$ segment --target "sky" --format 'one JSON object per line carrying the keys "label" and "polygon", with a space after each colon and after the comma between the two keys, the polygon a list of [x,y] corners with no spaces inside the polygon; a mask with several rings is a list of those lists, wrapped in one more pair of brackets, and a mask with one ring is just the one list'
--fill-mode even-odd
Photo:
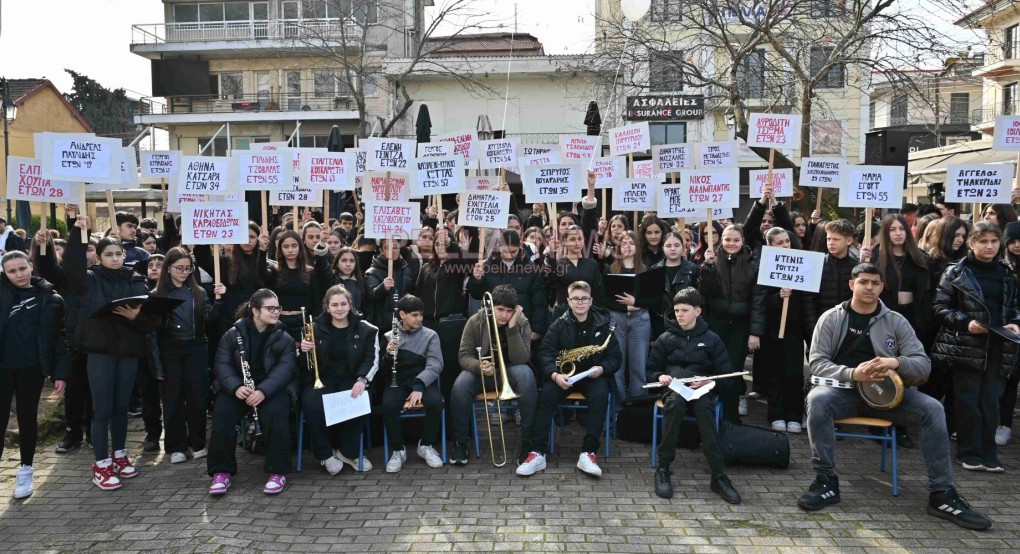
{"label": "sky", "polygon": [[[148,96],[151,91],[151,79],[149,61],[131,53],[132,25],[164,22],[163,7],[161,0],[0,0],[0,74],[9,78],[49,78],[63,93],[71,92],[71,78],[63,69],[68,68],[93,78],[108,88],[126,88],[132,97]],[[488,11],[493,23],[504,22],[506,32],[514,28],[514,6],[517,5],[517,31],[536,34],[549,54],[582,53],[592,41],[594,0],[474,0],[472,8]],[[436,0],[439,6],[450,0]]]}

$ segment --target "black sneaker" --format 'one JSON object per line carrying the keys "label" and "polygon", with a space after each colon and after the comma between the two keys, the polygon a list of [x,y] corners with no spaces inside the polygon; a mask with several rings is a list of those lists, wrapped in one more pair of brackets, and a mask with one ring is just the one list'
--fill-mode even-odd
{"label": "black sneaker", "polygon": [[147,434],[143,442],[143,451],[150,452],[156,452],[160,450],[159,441],[159,436],[157,435],[155,436]]}
{"label": "black sneaker", "polygon": [[66,453],[81,447],[81,438],[73,436],[72,432],[69,429],[58,443],[55,450],[58,453]]}
{"label": "black sneaker", "polygon": [[899,448],[912,449],[917,448],[915,443],[908,433],[907,428],[905,427],[896,427],[897,439],[897,444]]}
{"label": "black sneaker", "polygon": [[818,474],[815,480],[810,487],[808,492],[804,493],[798,500],[798,506],[804,510],[813,511],[819,510],[827,506],[838,503],[840,499],[838,481],[838,477],[834,475],[830,476],[821,474]]}
{"label": "black sneaker", "polygon": [[992,521],[972,510],[969,505],[957,492],[954,487],[944,492],[934,492],[930,494],[927,510],[928,514],[951,522],[964,528],[976,530],[983,530],[991,527]]}
{"label": "black sneaker", "polygon": [[669,499],[673,497],[673,488],[671,482],[671,478],[672,472],[667,468],[661,467],[663,468],[657,468],[654,475],[654,486],[655,494],[661,498]]}
{"label": "black sneaker", "polygon": [[455,465],[466,465],[468,461],[468,449],[464,443],[455,441],[453,445],[452,452],[449,458],[449,463]]}
{"label": "black sneaker", "polygon": [[142,415],[142,409],[141,405],[129,407],[127,414],[130,417],[137,417]]}
{"label": "black sneaker", "polygon": [[740,504],[742,501],[741,497],[726,475],[719,475],[712,478],[710,487],[712,491],[717,493],[725,502],[732,504]]}

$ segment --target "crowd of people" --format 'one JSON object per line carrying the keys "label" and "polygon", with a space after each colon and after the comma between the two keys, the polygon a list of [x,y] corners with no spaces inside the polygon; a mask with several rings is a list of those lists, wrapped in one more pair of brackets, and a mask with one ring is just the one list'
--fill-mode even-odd
{"label": "crowd of people", "polygon": [[[895,370],[910,386],[900,407],[880,414],[896,424],[901,446],[912,447],[908,428],[917,427],[929,474],[929,513],[970,528],[987,528],[992,522],[970,509],[954,488],[949,439],[956,440],[956,460],[965,471],[1003,472],[996,448],[1009,442],[1018,386],[1018,347],[1009,334],[1019,334],[1020,224],[1011,205],[990,205],[973,224],[951,204],[913,206],[861,224],[796,213],[766,190],[741,222],[664,220],[647,211],[638,223],[625,214],[600,217],[591,174],[586,196],[568,209],[551,215],[542,203],[511,214],[505,231],[457,226],[457,213],[431,205],[422,210],[420,228],[410,241],[366,239],[359,208],[352,201],[335,221],[307,209],[297,226],[291,213],[275,214],[269,226],[250,223],[247,242],[222,249],[217,281],[213,248],[181,244],[177,221],[169,213],[159,222],[118,211],[110,229],[97,233],[83,214],[69,220],[67,237],[43,229],[28,242],[15,241],[1,219],[0,236],[7,240],[0,283],[0,331],[3,341],[0,412],[5,427],[14,396],[21,433],[21,464],[16,473],[15,498],[32,494],[37,405],[46,377],[65,395],[66,433],[56,446],[59,453],[91,444],[93,484],[108,491],[139,474],[125,447],[129,413],[145,420],[144,451],[166,451],[171,464],[206,458],[212,496],[226,493],[235,474],[238,434],[255,425],[265,443],[266,494],[284,491],[291,468],[292,438],[302,412],[313,456],[327,473],[374,468],[360,447],[368,415],[327,427],[321,396],[347,390],[354,399],[367,393],[383,421],[391,451],[384,470],[395,474],[409,461],[400,413],[420,409],[425,421],[415,452],[430,468],[443,466],[442,419],[445,406],[451,423],[449,464],[466,465],[476,394],[509,384],[518,398],[493,415],[520,424],[515,473],[525,477],[546,469],[553,414],[569,393],[582,392],[588,408],[576,467],[593,477],[603,474],[597,457],[606,414],[613,420],[626,401],[647,395],[647,383],[661,383],[666,416],[654,480],[656,495],[672,497],[671,470],[683,415],[694,411],[712,476],[711,488],[727,502],[741,503],[740,494],[726,476],[714,415],[718,401],[724,420],[739,423],[753,398],[763,397],[772,431],[808,434],[817,478],[797,504],[812,511],[840,501],[834,459],[834,419],[872,412],[851,389],[809,385],[811,375],[849,383],[880,380]],[[817,294],[756,284],[762,246],[825,252],[821,286]],[[609,294],[605,281],[612,275],[636,275],[660,269],[666,274],[662,291]],[[709,393],[689,402],[667,386],[676,378],[692,388],[706,387],[708,377],[741,370],[750,354],[754,377],[719,379]],[[158,315],[122,299],[146,296],[176,299],[180,304],[166,315]],[[444,340],[458,344],[456,359],[444,359]],[[456,337],[442,336],[448,323],[460,321]]]}

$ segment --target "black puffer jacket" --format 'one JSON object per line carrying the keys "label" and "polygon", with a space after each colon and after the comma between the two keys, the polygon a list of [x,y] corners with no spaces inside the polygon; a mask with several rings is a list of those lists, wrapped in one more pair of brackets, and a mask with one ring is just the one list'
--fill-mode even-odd
{"label": "black puffer jacket", "polygon": [[[678,270],[672,280],[666,279],[665,288],[662,298],[660,308],[661,315],[653,310],[651,314],[653,337],[657,337],[666,331],[668,320],[675,320],[672,300],[676,293],[685,288],[689,287],[698,288],[700,280],[701,271],[698,265],[682,257],[682,262],[680,266],[667,269],[667,272],[673,269]],[[664,259],[648,269],[654,269],[665,267],[666,260]]]}
{"label": "black puffer jacket", "polygon": [[[704,264],[701,269],[700,284],[699,289],[706,300],[708,317],[716,321],[733,321],[749,323],[753,326],[764,327],[764,321],[754,319],[760,317],[759,312],[753,309],[754,295],[754,286],[757,280],[759,262],[751,254],[751,250],[746,246],[735,255],[726,254],[721,248],[717,250],[717,262],[713,264]],[[743,272],[725,270],[738,268],[742,258],[745,262]]]}
{"label": "black puffer jacket", "polygon": [[[378,328],[351,311],[348,317],[349,321],[346,350],[348,374],[341,377],[345,379],[363,377],[371,382],[380,367],[380,350],[378,346]],[[320,376],[324,382],[332,373],[328,366],[329,360],[331,316],[326,312],[315,317],[316,351]],[[300,376],[302,384],[307,386],[314,382],[314,376],[305,371]]]}
{"label": "black puffer jacket", "polygon": [[[587,317],[592,321],[593,331],[589,341],[591,345],[601,345],[609,336],[609,341],[605,349],[575,364],[575,371],[579,373],[597,365],[603,366],[603,376],[610,376],[616,373],[622,364],[622,352],[614,334],[610,329],[610,316],[607,309],[592,305]],[[577,328],[579,323],[569,308],[563,315],[553,321],[542,340],[538,356],[539,369],[550,379],[553,372],[558,372],[555,362],[558,352],[575,348]]]}
{"label": "black puffer jacket", "polygon": [[[38,277],[33,276],[30,282],[36,293],[36,298],[40,305],[40,325],[35,335],[36,349],[40,369],[44,376],[53,378],[53,380],[67,380],[69,376],[69,358],[67,340],[64,332],[65,314],[63,299],[55,292],[53,285]],[[0,280],[0,337],[2,337],[16,294],[15,287],[11,284],[6,275],[1,275]]]}
{"label": "black puffer jacket", "polygon": [[[765,245],[765,240],[760,228],[764,216],[767,210],[760,200],[755,200],[743,224],[744,244],[756,252],[760,251],[761,247]],[[779,227],[788,230],[792,248],[800,248],[800,241],[793,231],[793,223],[787,206],[781,202],[776,202],[772,208],[773,222],[774,227]]]}
{"label": "black puffer jacket", "polygon": [[[44,255],[40,252],[38,244],[33,241],[32,246],[35,263],[34,267],[36,274],[51,284],[64,300],[64,323],[63,327],[68,347],[74,349],[78,348],[77,328],[80,311],[81,295],[71,285],[62,266],[56,262],[54,247],[51,240]],[[68,223],[68,228],[73,228],[73,220]]]}
{"label": "black puffer jacket", "polygon": [[365,272],[365,283],[368,295],[363,307],[364,316],[379,329],[388,329],[392,327],[394,304],[393,295],[397,294],[399,298],[413,291],[414,283],[412,279],[412,274],[405,260],[398,258],[393,261],[394,289],[387,291],[383,284],[388,274],[388,261],[383,255],[376,255],[372,260],[371,267]]}
{"label": "black puffer jacket", "polygon": [[667,330],[657,338],[649,354],[646,369],[649,382],[658,381],[659,377],[666,374],[676,378],[717,375],[732,372],[731,360],[723,342],[717,334],[712,332],[704,319],[699,318],[691,331],[683,330],[675,319],[667,322]]}
{"label": "black puffer jacket", "polygon": [[[970,321],[989,322],[990,313],[985,305],[979,283],[965,259],[947,267],[933,299],[933,307],[937,321],[942,327],[938,334],[932,350],[932,358],[943,367],[972,372],[982,372],[988,369],[999,370],[1002,375],[1007,376],[1015,371],[1020,353],[1020,345],[1009,341],[1002,341],[1002,363],[1000,368],[987,368],[987,355],[990,334],[975,335],[967,331]],[[1002,319],[1003,324],[1020,324],[1020,310],[1018,306],[1017,286],[1010,270],[1003,280]],[[1008,264],[1000,260],[1004,267],[1008,268]]]}
{"label": "black puffer jacket", "polygon": [[468,279],[467,290],[473,299],[480,300],[486,292],[491,292],[498,285],[511,285],[516,291],[519,305],[524,308],[524,312],[531,324],[531,331],[543,335],[548,325],[549,313],[547,306],[547,296],[542,269],[539,265],[525,260],[525,248],[521,248],[520,254],[509,268],[501,259],[498,252],[489,257],[484,266],[484,274],[481,280],[475,279],[473,275]]}
{"label": "black puffer jacket", "polygon": [[827,253],[823,265],[821,282],[819,292],[817,296],[817,313],[822,313],[852,298],[852,292],[849,286],[852,270],[859,263],[859,259],[849,252],[844,258],[836,258],[831,254]]}
{"label": "black puffer jacket", "polygon": [[[264,361],[266,377],[256,383],[256,388],[264,393],[268,399],[283,391],[287,391],[293,401],[297,399],[298,389],[294,341],[284,324],[278,323],[271,330],[266,342]],[[222,337],[217,350],[213,369],[218,389],[232,394],[243,385],[243,377],[238,337],[240,336],[244,348],[246,359],[250,361],[251,351],[251,335],[258,332],[252,322],[246,318],[237,321]]]}
{"label": "black puffer jacket", "polygon": [[[754,309],[765,312],[752,318],[754,322],[750,329],[750,335],[777,340],[782,319],[783,300],[780,288],[760,285],[755,285],[755,296]],[[815,294],[794,290],[789,298],[784,338],[797,337],[811,337],[818,319],[816,310]]]}
{"label": "black puffer jacket", "polygon": [[470,265],[464,260],[455,259],[461,253],[454,245],[450,245],[449,251],[451,258],[441,263],[426,263],[418,274],[414,290],[416,295],[422,299],[425,306],[424,315],[425,319],[435,321],[451,315],[463,315],[466,307],[466,302],[464,292],[464,284],[466,276],[469,272]]}
{"label": "black puffer jacket", "polygon": [[[908,268],[913,276],[913,281],[902,286],[897,278],[895,268],[887,267],[883,279],[885,284],[880,298],[887,307],[907,317],[918,336],[922,339],[927,336],[932,325],[933,317],[931,306],[931,272],[927,254],[921,251],[922,259],[926,262],[924,267],[919,266],[910,255],[903,256],[902,264]],[[905,288],[911,289],[914,298],[911,307],[912,314],[905,314],[903,309],[898,302],[898,292]],[[877,266],[882,254],[880,248],[876,246],[871,258]],[[905,273],[901,270],[901,276]]]}

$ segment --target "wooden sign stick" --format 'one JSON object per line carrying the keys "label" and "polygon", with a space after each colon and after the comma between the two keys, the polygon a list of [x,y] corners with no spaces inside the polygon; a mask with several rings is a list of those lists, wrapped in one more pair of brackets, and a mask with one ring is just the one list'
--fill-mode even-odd
{"label": "wooden sign stick", "polygon": [[607,219],[607,193],[604,187],[601,191],[601,202],[602,206],[601,215],[602,219]]}
{"label": "wooden sign stick", "polygon": [[111,229],[116,225],[116,219],[115,215],[116,213],[113,195],[113,191],[109,189],[105,190]]}
{"label": "wooden sign stick", "polygon": [[166,178],[161,178],[160,181],[161,190],[163,203],[163,208],[165,211],[168,203],[168,197],[167,182]]}
{"label": "wooden sign stick", "polygon": [[708,248],[707,252],[708,251],[713,251],[714,245],[713,246],[714,238],[713,215],[713,209],[708,207],[707,211],[707,215],[706,236]]}
{"label": "wooden sign stick", "polygon": [[787,298],[783,298],[783,305],[779,331],[778,336],[779,340],[784,338],[786,324],[789,304],[789,297],[785,297]]}
{"label": "wooden sign stick", "polygon": [[[769,185],[773,185],[773,179],[774,161],[775,149],[770,147],[769,152],[769,158],[767,174],[767,181],[766,181]],[[774,207],[774,204],[776,193],[773,186],[773,193],[769,199],[769,208],[770,212]]]}
{"label": "wooden sign stick", "polygon": [[[388,248],[386,253],[388,272],[388,278],[393,279],[393,250],[395,238],[395,235],[389,235]],[[385,196],[388,203],[391,199],[391,172],[387,170],[385,180]]]}
{"label": "wooden sign stick", "polygon": [[[213,247],[214,277],[214,285],[218,285],[221,281],[220,256],[220,245],[216,243]],[[217,300],[221,299],[221,295],[216,293],[216,298]]]}
{"label": "wooden sign stick", "polygon": [[262,225],[262,231],[268,233],[272,230],[269,229],[270,222],[269,220],[268,209],[268,204],[267,197],[268,191],[258,191],[260,196],[261,205]]}
{"label": "wooden sign stick", "polygon": [[872,207],[865,208],[864,234],[864,241],[862,247],[871,245],[871,241],[872,235],[871,231],[872,229]]}
{"label": "wooden sign stick", "polygon": [[[47,229],[47,214],[49,207],[49,202],[42,202],[42,210],[40,214],[40,231],[45,233]],[[40,245],[40,252],[42,255],[46,255],[46,242]]]}
{"label": "wooden sign stick", "polygon": [[324,202],[323,223],[326,228],[327,232],[331,230],[327,227],[329,226],[330,200],[330,192],[330,190],[323,191]]}
{"label": "wooden sign stick", "polygon": [[292,227],[295,232],[299,232],[300,226],[300,217],[299,207],[295,206],[291,209],[293,210]]}

